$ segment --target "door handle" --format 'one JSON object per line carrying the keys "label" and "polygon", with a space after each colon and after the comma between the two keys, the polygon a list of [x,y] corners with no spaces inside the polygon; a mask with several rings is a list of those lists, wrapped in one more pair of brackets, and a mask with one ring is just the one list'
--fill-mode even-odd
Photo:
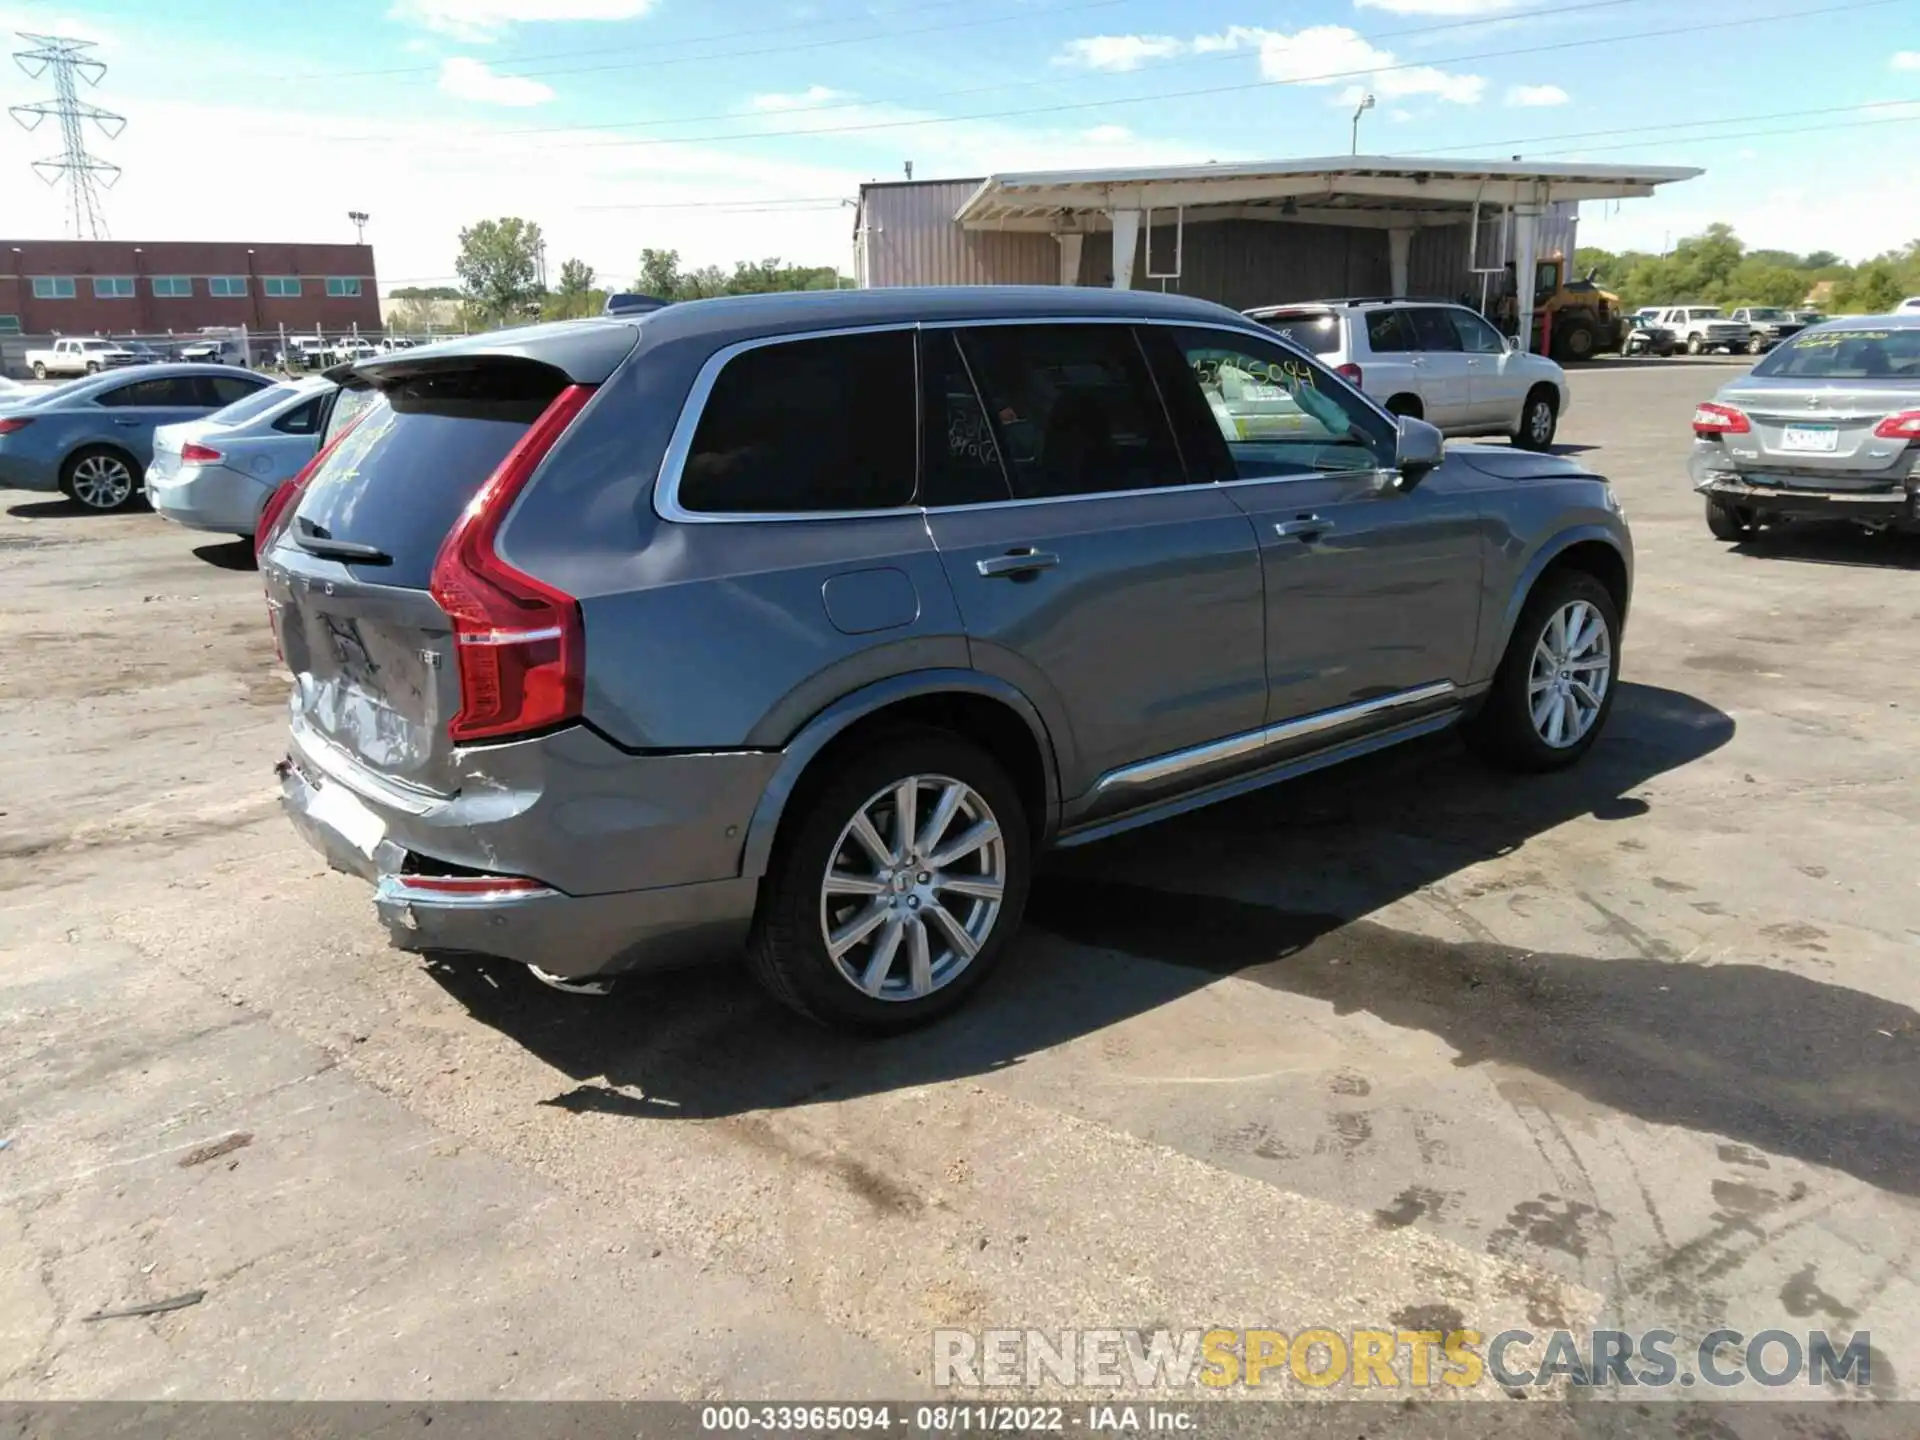
{"label": "door handle", "polygon": [[139,427],[143,422],[132,419],[116,419],[113,423],[118,426],[125,427]]}
{"label": "door handle", "polygon": [[1290,520],[1278,522],[1274,525],[1275,534],[1281,538],[1298,538],[1304,541],[1311,541],[1335,527],[1333,521],[1314,515],[1303,515]]}
{"label": "door handle", "polygon": [[1020,579],[1029,577],[1040,571],[1058,566],[1061,558],[1055,553],[1036,550],[1031,547],[1020,547],[1001,556],[981,559],[976,562],[977,571],[982,577]]}
{"label": "door handle", "polygon": [[1412,366],[1424,368],[1427,362],[1422,357],[1414,356],[1408,361]]}

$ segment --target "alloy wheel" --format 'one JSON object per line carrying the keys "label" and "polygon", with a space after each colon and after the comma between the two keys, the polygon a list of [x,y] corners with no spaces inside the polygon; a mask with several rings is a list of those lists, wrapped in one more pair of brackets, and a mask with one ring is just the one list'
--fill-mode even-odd
{"label": "alloy wheel", "polygon": [[1543,399],[1532,402],[1528,407],[1527,426],[1529,437],[1537,445],[1543,447],[1550,443],[1554,428],[1554,413],[1551,405]]}
{"label": "alloy wheel", "polygon": [[125,462],[111,455],[97,454],[84,457],[74,467],[71,477],[72,497],[86,508],[98,510],[112,510],[125,503],[132,493],[134,482],[132,471]]}
{"label": "alloy wheel", "polygon": [[1574,600],[1554,611],[1535,645],[1529,677],[1528,700],[1533,726],[1545,744],[1557,749],[1571,746],[1583,739],[1599,717],[1612,679],[1611,638],[1606,620],[1594,606],[1583,600]]}
{"label": "alloy wheel", "polygon": [[820,889],[820,925],[828,956],[843,979],[872,998],[889,1001],[919,1000],[954,982],[986,943],[1000,915],[1007,879],[1007,848],[996,817],[978,790],[944,775],[912,775],[875,793],[855,812],[832,849]]}

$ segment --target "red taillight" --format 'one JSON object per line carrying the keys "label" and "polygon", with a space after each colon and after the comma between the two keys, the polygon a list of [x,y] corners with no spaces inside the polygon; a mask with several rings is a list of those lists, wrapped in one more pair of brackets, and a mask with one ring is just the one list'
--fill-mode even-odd
{"label": "red taillight", "polygon": [[[1920,409],[1890,414],[1878,424],[1873,433],[1878,438],[1914,441],[1920,441]],[[0,427],[6,422],[0,421]]]}
{"label": "red taillight", "polygon": [[1356,388],[1361,388],[1363,383],[1363,372],[1359,365],[1352,363],[1346,363],[1335,367],[1335,373],[1346,380]]}
{"label": "red taillight", "polygon": [[500,525],[526,481],[593,394],[592,386],[573,385],[562,390],[501,462],[462,513],[440,549],[430,580],[430,592],[452,622],[462,705],[448,726],[452,740],[469,741],[522,733],[564,723],[580,714],[584,679],[584,628],[579,605],[572,597],[510,566],[494,547]]}
{"label": "red taillight", "polygon": [[1692,422],[1696,436],[1704,437],[1731,434],[1750,434],[1751,427],[1747,416],[1740,409],[1711,402],[1703,402],[1696,409]]}
{"label": "red taillight", "polygon": [[0,419],[0,435],[15,433],[23,429],[32,423],[32,417],[6,417]]}
{"label": "red taillight", "polygon": [[180,456],[182,463],[217,464],[224,460],[223,452],[194,442],[188,442],[181,447]]}

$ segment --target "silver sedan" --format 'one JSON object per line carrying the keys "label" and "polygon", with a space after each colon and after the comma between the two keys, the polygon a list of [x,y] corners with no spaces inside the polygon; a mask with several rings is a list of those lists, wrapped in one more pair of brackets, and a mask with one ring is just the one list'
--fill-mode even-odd
{"label": "silver sedan", "polygon": [[1704,495],[1709,530],[1722,540],[1745,540],[1770,523],[1807,518],[1847,519],[1876,530],[1920,524],[1920,313],[1834,320],[1796,334],[1696,410],[1690,470],[1695,489]]}
{"label": "silver sedan", "polygon": [[154,434],[153,461],[145,476],[148,500],[157,514],[189,528],[233,534],[251,539],[263,505],[279,484],[295,475],[315,454],[336,385],[322,378],[314,377],[273,385],[204,419],[159,428]]}

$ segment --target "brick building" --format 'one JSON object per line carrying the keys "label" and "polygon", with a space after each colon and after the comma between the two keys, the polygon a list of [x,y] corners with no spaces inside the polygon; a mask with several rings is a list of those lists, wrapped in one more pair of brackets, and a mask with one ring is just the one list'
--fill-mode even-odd
{"label": "brick building", "polygon": [[380,330],[381,320],[372,247],[352,244],[271,244],[47,240],[0,240],[0,334],[183,334],[214,326],[246,326],[256,331],[293,330]]}

